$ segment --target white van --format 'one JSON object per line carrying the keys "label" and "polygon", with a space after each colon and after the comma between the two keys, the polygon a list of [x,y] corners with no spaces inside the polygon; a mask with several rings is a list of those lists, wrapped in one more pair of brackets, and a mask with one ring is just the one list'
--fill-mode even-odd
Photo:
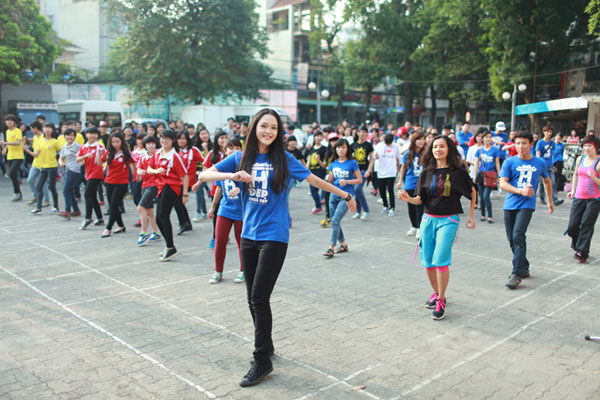
{"label": "white van", "polygon": [[118,121],[122,123],[124,120],[124,111],[121,102],[111,101],[87,100],[68,100],[58,104],[58,111],[61,121],[81,121],[84,126],[88,122],[93,122],[97,127],[100,121],[107,121],[111,127],[114,121]]}

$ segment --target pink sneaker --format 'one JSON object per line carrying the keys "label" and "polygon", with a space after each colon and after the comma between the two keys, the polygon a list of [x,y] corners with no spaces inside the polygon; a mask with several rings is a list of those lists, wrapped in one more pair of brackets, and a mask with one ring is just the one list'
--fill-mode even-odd
{"label": "pink sneaker", "polygon": [[430,309],[434,309],[436,304],[436,300],[438,299],[438,293],[435,293],[435,292],[431,294],[429,300],[426,302],[425,307],[425,308]]}
{"label": "pink sneaker", "polygon": [[439,298],[436,301],[435,309],[432,313],[432,318],[435,320],[440,320],[444,318],[445,314],[446,303],[445,299]]}
{"label": "pink sneaker", "polygon": [[308,214],[312,215],[315,215],[321,212],[322,211],[322,207],[318,207],[320,208],[313,208],[311,212]]}

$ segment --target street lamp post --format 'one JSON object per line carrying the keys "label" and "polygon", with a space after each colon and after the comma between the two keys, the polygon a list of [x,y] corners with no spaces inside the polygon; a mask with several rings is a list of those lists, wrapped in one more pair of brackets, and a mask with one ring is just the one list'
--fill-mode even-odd
{"label": "street lamp post", "polygon": [[319,87],[319,81],[318,79],[316,84],[315,82],[310,82],[308,85],[308,89],[311,90],[316,90],[317,112],[317,121],[320,126],[321,122],[321,97],[328,98],[330,94],[328,90],[326,89],[325,89],[321,91]]}
{"label": "street lamp post", "polygon": [[515,82],[514,86],[512,96],[510,92],[504,92],[502,96],[504,101],[509,101],[512,97],[511,114],[511,122],[510,126],[512,130],[516,129],[515,122],[515,113],[517,93],[517,90],[522,93],[526,91],[527,87],[526,85],[522,83],[518,85]]}

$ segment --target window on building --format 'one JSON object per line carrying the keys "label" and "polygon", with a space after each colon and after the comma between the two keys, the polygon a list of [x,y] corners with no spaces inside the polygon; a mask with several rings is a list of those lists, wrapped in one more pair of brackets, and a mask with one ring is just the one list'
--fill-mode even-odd
{"label": "window on building", "polygon": [[268,16],[268,31],[271,32],[285,31],[289,29],[289,12],[287,9],[271,13]]}

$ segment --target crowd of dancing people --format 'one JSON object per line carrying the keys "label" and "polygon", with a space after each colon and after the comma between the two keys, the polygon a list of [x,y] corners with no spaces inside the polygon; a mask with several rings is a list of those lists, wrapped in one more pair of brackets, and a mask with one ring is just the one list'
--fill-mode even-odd
{"label": "crowd of dancing people", "polygon": [[[130,195],[139,212],[137,246],[165,241],[160,261],[170,261],[177,255],[170,215],[175,208],[180,235],[193,229],[193,223],[211,218],[214,232],[208,246],[214,249],[215,271],[208,283],[215,284],[222,281],[227,242],[233,227],[241,268],[234,281],[246,283],[248,302],[256,333],[252,366],[239,385],[250,386],[258,383],[272,371],[271,357],[274,353],[270,297],[285,259],[292,224],[288,204],[289,191],[306,179],[310,186],[311,205],[306,208],[311,215],[323,214],[320,226],[331,229],[331,240],[322,255],[328,259],[351,250],[341,224],[349,210],[357,221],[368,221],[370,211],[365,186],[371,184],[370,195],[379,196],[380,213],[393,218],[397,213],[396,200],[406,202],[410,225],[406,234],[417,239],[421,265],[425,268],[432,290],[425,303],[435,321],[445,318],[452,252],[463,211],[461,197],[469,200],[465,227],[476,229],[475,210],[480,209],[479,223],[495,224],[492,203],[493,193],[504,193],[503,212],[506,235],[513,254],[513,269],[505,286],[515,290],[530,274],[526,251],[526,232],[539,198],[549,214],[565,201],[556,194],[563,189],[572,201],[568,229],[575,260],[587,264],[595,225],[600,209],[600,141],[592,131],[581,139],[574,130],[565,140],[549,125],[544,127],[541,136],[522,129],[507,132],[504,122],[496,122],[493,131],[483,126],[472,134],[468,122],[455,132],[449,124],[439,131],[406,122],[403,126],[380,126],[376,121],[354,126],[345,121],[337,126],[310,125],[303,131],[285,123],[275,111],[265,107],[248,123],[228,119],[228,125],[211,135],[205,126],[180,122],[150,124],[130,123],[122,128],[117,120],[110,129],[107,120],[84,126],[78,121],[66,121],[57,128],[41,118],[24,127],[14,115],[5,115],[6,130],[1,140],[3,170],[13,183],[13,202],[24,200],[20,184],[26,180],[31,191],[32,216],[41,214],[44,208],[66,220],[82,215],[78,203],[85,202],[80,230],[103,225],[102,239],[127,231],[122,217],[125,197]],[[581,147],[581,154],[575,161],[572,182],[568,182],[563,174],[565,146]],[[192,192],[196,197],[195,215],[191,219],[186,206]],[[57,181],[63,181],[64,210],[60,211]],[[101,211],[106,199],[108,208],[105,214]]]}

